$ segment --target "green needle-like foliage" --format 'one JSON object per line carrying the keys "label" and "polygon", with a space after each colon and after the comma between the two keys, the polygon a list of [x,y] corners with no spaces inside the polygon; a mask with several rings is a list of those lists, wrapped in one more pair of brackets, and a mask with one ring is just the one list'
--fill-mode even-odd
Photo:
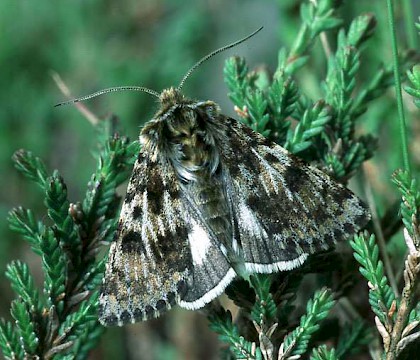
{"label": "green needle-like foliage", "polygon": [[34,325],[35,323],[34,319],[31,318],[31,314],[30,309],[27,308],[27,304],[20,300],[16,300],[12,302],[11,309],[11,313],[13,318],[15,319],[16,329],[22,349],[25,355],[25,358],[30,358],[37,355],[37,348],[39,344],[39,339],[36,334]]}
{"label": "green needle-like foliage", "polygon": [[38,291],[35,287],[33,278],[26,263],[23,263],[19,261],[15,261],[7,266],[6,274],[5,274],[11,283],[11,287],[28,306],[28,308],[37,310],[41,309],[40,297]]}
{"label": "green needle-like foliage", "polygon": [[315,349],[313,349],[310,359],[313,360],[339,360],[340,358],[336,353],[334,349],[328,349],[325,345],[321,345],[321,346]]}
{"label": "green needle-like foliage", "polygon": [[256,89],[248,94],[246,103],[248,116],[250,123],[250,127],[254,130],[268,137],[269,132],[265,130],[267,124],[269,120],[269,116],[267,113],[267,107],[268,103],[260,90]]}
{"label": "green needle-like foliage", "polygon": [[43,189],[47,180],[48,176],[45,164],[43,163],[41,159],[35,156],[30,152],[21,149],[16,152],[13,156],[14,165],[18,171],[31,181],[35,182],[37,184]]}
{"label": "green needle-like foliage", "polygon": [[311,336],[319,329],[319,323],[326,318],[334,304],[334,300],[330,291],[326,289],[315,292],[313,299],[309,300],[306,306],[306,314],[301,317],[299,326],[286,336],[280,347],[280,359],[286,359],[291,356],[304,354],[307,350]]}
{"label": "green needle-like foliage", "polygon": [[302,117],[298,123],[292,135],[288,136],[288,140],[285,144],[285,148],[291,152],[296,154],[304,151],[314,144],[315,140],[314,138],[318,137],[325,129],[325,125],[330,121],[331,117],[329,109],[322,101],[319,101],[310,108],[306,109]]}
{"label": "green needle-like foliage", "polygon": [[232,57],[227,60],[224,69],[224,75],[225,81],[230,91],[228,95],[230,99],[234,105],[241,109],[245,106],[246,96],[246,90],[249,86],[249,80],[247,82],[248,68],[244,59],[239,57]]}
{"label": "green needle-like foliage", "polygon": [[49,307],[54,306],[58,314],[61,314],[64,306],[63,301],[66,289],[67,258],[63,252],[58,239],[55,235],[53,229],[46,229],[46,230],[40,239],[40,249],[42,253],[42,262],[45,273],[44,289],[44,293],[47,297],[47,306]]}
{"label": "green needle-like foliage", "polygon": [[267,95],[269,107],[269,112],[272,116],[268,125],[269,129],[273,136],[278,138],[279,144],[284,142],[291,123],[288,117],[292,115],[296,108],[296,103],[299,98],[298,87],[291,77],[286,77],[284,72],[281,75],[274,78],[272,83],[267,90]]}
{"label": "green needle-like foliage", "polygon": [[414,98],[414,102],[417,107],[420,108],[420,65],[417,65],[412,68],[412,71],[407,71],[407,76],[411,84],[411,85],[405,87],[405,91],[409,94]]}
{"label": "green needle-like foliage", "polygon": [[340,335],[339,340],[336,347],[336,353],[338,358],[341,359],[347,358],[351,359],[351,356],[358,353],[361,349],[362,346],[366,345],[371,338],[372,329],[370,329],[364,321],[360,320],[356,320],[350,324],[345,324],[343,327],[343,331]]}
{"label": "green needle-like foliage", "polygon": [[255,292],[256,296],[255,302],[251,312],[252,319],[260,326],[265,326],[268,328],[274,323],[276,322],[277,307],[274,301],[273,296],[270,292],[270,288],[272,283],[271,277],[266,275],[260,274],[256,274],[250,277],[250,283]]}
{"label": "green needle-like foliage", "polygon": [[[300,35],[290,52],[283,48],[279,54],[279,63],[271,83],[266,84],[264,88],[259,88],[256,80],[261,74],[250,72],[244,59],[236,57],[227,59],[224,70],[225,80],[229,90],[229,96],[244,123],[309,161],[323,161],[325,169],[338,179],[346,180],[358,170],[363,162],[372,157],[376,146],[376,139],[372,135],[355,136],[356,121],[366,110],[368,103],[381,95],[392,83],[392,69],[381,69],[368,85],[356,91],[356,82],[360,67],[360,47],[373,35],[376,23],[373,15],[361,15],[352,22],[348,31],[340,29],[337,38],[337,51],[329,57],[327,75],[324,86],[325,99],[321,99],[313,103],[301,92],[292,77],[305,63],[308,58],[307,52],[320,32],[338,27],[341,22],[333,16],[334,11],[332,2],[326,1],[316,7],[313,3],[303,4],[301,13],[303,24]],[[292,127],[293,121],[298,124]]]}
{"label": "green needle-like foliage", "polygon": [[250,342],[245,340],[243,336],[240,336],[239,330],[236,325],[232,321],[232,316],[230,312],[225,310],[219,306],[214,306],[211,310],[210,314],[208,317],[210,323],[209,328],[217,333],[222,341],[227,343],[236,359],[262,359],[262,357],[260,349],[255,349],[255,346]]}
{"label": "green needle-like foliage", "polygon": [[38,255],[41,255],[42,253],[39,248],[40,243],[39,234],[43,233],[44,229],[42,222],[36,220],[35,216],[31,210],[18,207],[10,212],[8,219],[10,229],[21,235],[31,246],[32,250]]}
{"label": "green needle-like foliage", "polygon": [[420,247],[420,189],[417,180],[411,177],[407,171],[396,171],[393,176],[393,181],[397,186],[402,196],[401,209],[401,215],[404,225],[412,239],[415,246],[418,250]]}
{"label": "green needle-like foliage", "polygon": [[19,171],[41,188],[45,197],[44,201],[49,219],[47,223],[37,221],[33,211],[20,208],[12,210],[9,216],[10,227],[28,241],[35,253],[41,257],[44,276],[44,285],[42,294],[37,290],[27,264],[16,260],[7,266],[6,276],[18,298],[12,302],[11,314],[15,321],[15,325],[2,321],[0,328],[0,346],[6,358],[11,359],[37,358],[48,359],[86,359],[90,350],[95,346],[103,332],[103,327],[99,325],[97,318],[98,294],[96,290],[103,275],[105,259],[96,259],[101,243],[110,241],[117,222],[119,198],[116,193],[116,187],[126,180],[138,152],[138,142],[131,143],[125,138],[108,135],[98,154],[98,166],[89,184],[85,199],[81,203],[71,204],[67,196],[67,188],[64,180],[56,170],[50,176],[41,160],[30,153],[20,150],[14,156],[15,165]]}
{"label": "green needle-like foliage", "polygon": [[375,241],[375,236],[365,233],[362,235],[356,235],[350,243],[354,251],[354,256],[361,266],[359,269],[361,273],[366,279],[369,285],[369,301],[373,311],[383,323],[388,322],[387,313],[387,309],[391,309],[391,305],[395,300],[395,296],[384,273],[384,269],[383,262],[379,258],[379,252],[378,247]]}
{"label": "green needle-like foliage", "polygon": [[[62,246],[72,255],[68,258],[77,260],[80,258],[81,242],[77,235],[74,222],[69,213],[70,203],[67,198],[67,189],[64,181],[57,171],[54,171],[53,175],[48,178],[47,182],[45,198],[45,205],[48,210],[48,216],[54,223],[53,231],[57,241],[62,244]],[[79,264],[72,264],[72,266],[76,266]]]}
{"label": "green needle-like foliage", "polygon": [[302,3],[300,12],[302,23],[301,27],[294,43],[291,47],[291,49],[287,56],[284,56],[285,53],[281,51],[279,57],[279,66],[277,72],[285,71],[288,74],[293,74],[307,62],[308,58],[307,53],[322,32],[334,29],[341,25],[342,21],[340,18],[335,17],[336,8],[340,5],[333,0],[321,0],[316,4],[313,2],[306,2]]}
{"label": "green needle-like foliage", "polygon": [[12,323],[6,322],[2,319],[0,319],[0,346],[2,350],[3,354],[6,359],[24,359],[24,352],[19,339],[18,333]]}

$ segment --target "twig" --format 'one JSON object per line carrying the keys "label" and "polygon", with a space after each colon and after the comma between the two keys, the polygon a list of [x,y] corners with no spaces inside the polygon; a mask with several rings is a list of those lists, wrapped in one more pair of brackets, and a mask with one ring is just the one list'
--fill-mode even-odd
{"label": "twig", "polygon": [[[92,125],[96,126],[100,121],[83,103],[78,102],[73,105],[79,110],[79,111]],[[57,72],[51,71],[51,75],[54,81],[61,92],[69,99],[73,98],[73,97],[70,90],[61,78],[59,74]]]}
{"label": "twig", "polygon": [[399,352],[399,344],[411,310],[412,310],[412,302],[415,291],[414,291],[417,284],[417,276],[420,270],[420,252],[416,252],[408,255],[405,263],[406,267],[404,273],[405,285],[403,289],[401,301],[396,315],[396,319],[392,329],[389,348],[386,354],[386,360],[396,360]]}

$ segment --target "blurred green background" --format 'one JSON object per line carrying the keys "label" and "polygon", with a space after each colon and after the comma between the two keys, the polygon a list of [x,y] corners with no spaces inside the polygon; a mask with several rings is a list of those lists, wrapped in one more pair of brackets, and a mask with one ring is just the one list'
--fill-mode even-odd
{"label": "blurred green background", "polygon": [[[184,87],[185,94],[193,98],[214,100],[220,104],[225,114],[235,115],[227,97],[222,72],[224,59],[231,55],[245,56],[251,66],[266,65],[270,71],[275,69],[279,47],[292,43],[299,27],[299,1],[210,0],[206,1],[134,0],[107,1],[91,0],[55,1],[1,0],[0,5],[0,62],[1,66],[0,107],[0,292],[0,316],[8,318],[12,294],[3,274],[7,263],[16,257],[28,262],[40,282],[38,258],[32,255],[26,243],[8,230],[6,218],[9,210],[19,205],[33,209],[43,218],[42,195],[34,185],[27,182],[12,168],[11,156],[17,149],[26,148],[45,160],[50,169],[59,169],[68,185],[70,201],[75,202],[83,197],[86,185],[96,164],[90,154],[95,147],[95,129],[73,106],[54,108],[54,104],[65,99],[51,78],[52,71],[57,72],[76,97],[108,87],[123,85],[140,85],[159,91],[166,87],[177,84],[189,67],[208,52],[244,36],[261,26],[265,29],[246,43],[214,58],[197,70]],[[111,329],[92,358],[169,359],[217,359],[216,336],[208,331],[205,318],[192,312],[174,311],[161,319],[120,329]],[[380,147],[376,158],[368,169],[380,210],[397,197],[389,181],[391,172],[401,165],[397,125],[393,95],[391,91],[388,98],[375,102],[363,119],[364,131],[378,134]],[[140,126],[151,117],[156,109],[156,99],[141,93],[119,93],[106,95],[86,103],[87,107],[100,118],[115,114],[119,117],[122,133],[136,139]],[[385,1],[365,2],[348,1],[340,11],[346,23],[361,12],[373,12],[377,17],[379,27],[362,60],[362,71],[368,80],[381,63],[390,63],[391,53],[389,46]],[[325,59],[321,47],[315,47],[311,65],[300,72],[299,83],[314,100],[320,97],[320,81],[325,75]],[[419,126],[412,121],[415,111],[407,98],[408,121],[412,124],[411,141],[414,158],[418,166],[420,159],[418,148]],[[418,15],[420,4],[414,0],[413,4]],[[402,35],[400,47],[408,47]],[[397,7],[397,16],[402,17],[402,9]]]}

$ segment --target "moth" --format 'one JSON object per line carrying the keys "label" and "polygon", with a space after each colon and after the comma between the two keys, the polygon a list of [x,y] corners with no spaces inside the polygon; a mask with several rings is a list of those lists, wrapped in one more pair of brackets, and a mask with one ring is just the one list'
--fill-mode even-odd
{"label": "moth", "polygon": [[215,54],[246,40],[261,29],[247,37],[213,52],[202,59],[187,72],[178,88],[168,88],[159,93],[141,87],[124,87],[107,89],[74,101],[79,101],[117,89],[145,91],[159,98],[159,109],[152,119],[142,129],[140,135],[141,149],[134,167],[122,208],[115,238],[111,245],[99,302],[99,320],[104,325],[122,325],[157,317],[177,304],[183,308],[192,310],[201,308],[221,294],[234,278],[252,273],[269,273],[294,269],[303,264],[310,254],[329,249],[364,226],[369,218],[365,205],[350,191],[318,169],[308,165],[279,146],[236,120],[223,115],[216,102],[191,100],[181,93],[182,84],[195,68]]}

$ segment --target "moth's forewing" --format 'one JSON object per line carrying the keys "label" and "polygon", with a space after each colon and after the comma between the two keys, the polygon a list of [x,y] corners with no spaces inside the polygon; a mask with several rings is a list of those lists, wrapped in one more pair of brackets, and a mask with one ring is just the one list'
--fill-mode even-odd
{"label": "moth's forewing", "polygon": [[188,244],[188,228],[183,216],[185,211],[179,196],[179,183],[171,168],[165,168],[160,164],[151,160],[149,156],[141,152],[135,165],[121,212],[115,240],[111,246],[99,302],[99,318],[103,325],[121,325],[156,317],[173,306],[186,291],[188,278],[191,271],[191,256]]}
{"label": "moth's forewing", "polygon": [[[229,146],[221,147],[221,161],[226,170],[226,183],[229,200],[232,205],[232,214],[237,232],[236,236],[246,268],[248,272],[270,273],[274,271],[289,270],[302,264],[308,255],[331,248],[334,244],[347,238],[362,228],[370,218],[365,206],[353,193],[318,169],[308,165],[279,146],[235,120],[222,117],[219,121],[229,124],[230,133],[226,142]],[[247,149],[240,151],[234,149]]]}

